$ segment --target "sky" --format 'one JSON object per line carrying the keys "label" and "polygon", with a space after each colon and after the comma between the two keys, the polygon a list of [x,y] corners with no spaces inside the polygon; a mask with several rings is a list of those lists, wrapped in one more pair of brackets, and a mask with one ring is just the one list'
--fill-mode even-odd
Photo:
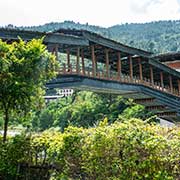
{"label": "sky", "polygon": [[142,23],[161,20],[180,20],[180,0],[0,0],[0,26],[4,26],[10,24],[17,26],[25,26],[40,25],[51,22],[62,22],[68,20],[85,24],[86,23],[105,27],[109,27],[117,24],[132,23]]}

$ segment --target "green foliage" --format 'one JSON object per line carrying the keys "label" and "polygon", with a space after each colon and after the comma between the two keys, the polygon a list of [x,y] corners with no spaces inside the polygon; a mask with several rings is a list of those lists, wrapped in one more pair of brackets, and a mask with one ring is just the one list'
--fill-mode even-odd
{"label": "green foliage", "polygon": [[42,39],[38,40],[33,40],[26,43],[20,39],[19,42],[15,42],[11,44],[7,44],[6,42],[0,41],[0,77],[1,75],[0,84],[0,93],[1,99],[0,104],[1,108],[8,107],[12,109],[24,109],[29,107],[29,102],[31,102],[35,96],[37,97],[41,94],[42,88],[42,84],[56,75],[54,70],[56,65],[55,57],[47,52],[45,45],[42,44]]}
{"label": "green foliage", "polygon": [[19,38],[19,42],[14,42],[11,44],[9,44],[0,40],[0,109],[3,113],[5,117],[4,119],[5,123],[4,128],[4,139],[5,141],[7,128],[10,113],[25,113],[29,111],[33,106],[37,108],[41,108],[43,103],[44,85],[50,79],[55,76],[55,70],[57,63],[54,55],[50,54],[46,49],[46,46],[42,44],[43,39],[36,40],[34,39],[28,42],[25,42]]}
{"label": "green foliage", "polygon": [[152,112],[148,112],[145,108],[144,106],[136,104],[132,104],[132,105],[125,109],[121,115],[123,117],[127,119],[134,118],[138,118],[145,119],[152,116],[153,114]]}
{"label": "green foliage", "polygon": [[20,136],[9,139],[8,144],[0,144],[0,176],[4,177],[6,176],[13,177],[17,172],[18,164],[26,162],[30,165],[50,165],[54,167],[54,170],[49,170],[49,172],[54,179],[85,179],[90,180],[95,179],[99,180],[110,179],[114,180],[117,179],[145,179],[150,180],[179,179],[180,173],[180,163],[179,165],[180,155],[178,152],[180,151],[180,129],[175,127],[170,129],[161,127],[157,125],[147,123],[137,119],[132,119],[122,123],[118,122],[108,125],[106,118],[100,125],[95,128],[84,129],[70,126],[62,133],[55,131],[46,131],[41,134],[36,134],[31,137]]}
{"label": "green foliage", "polygon": [[58,99],[56,102],[51,102],[50,104],[34,117],[32,124],[34,128],[39,127],[40,130],[44,130],[53,127],[60,127],[62,131],[69,125],[80,127],[91,127],[97,125],[99,121],[100,121],[107,117],[109,123],[111,123],[118,119],[118,117],[122,116],[128,119],[134,117],[145,119],[151,116],[143,107],[135,104],[130,100],[125,99],[120,96],[107,94],[99,94],[91,92],[81,91],[82,92],[77,92],[71,97]]}
{"label": "green foliage", "polygon": [[6,180],[13,179],[15,179],[14,178],[18,172],[17,171],[19,162],[24,162],[29,161],[28,156],[28,152],[31,148],[30,147],[30,140],[23,135],[21,136],[17,136],[11,139],[8,139],[8,143],[2,143],[2,141],[0,141],[0,179]]}

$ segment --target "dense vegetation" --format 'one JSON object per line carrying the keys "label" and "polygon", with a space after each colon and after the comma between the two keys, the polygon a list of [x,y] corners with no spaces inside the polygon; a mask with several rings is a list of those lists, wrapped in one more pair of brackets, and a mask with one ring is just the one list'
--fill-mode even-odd
{"label": "dense vegetation", "polygon": [[141,24],[135,23],[137,24],[128,24],[128,23],[120,25],[116,25],[108,28],[103,28],[98,26],[94,26],[86,24],[75,23],[72,21],[67,21],[60,23],[50,23],[43,25],[39,26],[27,27],[20,27],[21,29],[25,29],[39,31],[53,31],[62,28],[79,29],[83,29],[98,33],[104,36],[118,41],[134,47],[143,49],[157,53],[162,53],[172,51],[180,51],[180,20],[176,20],[178,21],[161,21]]}
{"label": "dense vegetation", "polygon": [[109,123],[112,123],[117,120],[121,120],[123,118],[129,119],[130,118],[140,118],[144,120],[151,117],[152,121],[154,120],[153,113],[146,110],[144,106],[139,105],[135,104],[132,100],[125,99],[120,96],[116,95],[108,94],[101,94],[92,92],[84,91],[77,91],[72,96],[58,99],[58,100],[47,103],[43,108],[30,111],[26,118],[17,116],[12,114],[10,123],[12,128],[20,124],[34,131],[42,131],[51,128],[56,128],[63,132],[66,127],[70,126],[83,127],[87,128],[96,126],[99,122],[105,118],[107,118]]}
{"label": "dense vegetation", "polygon": [[46,46],[42,44],[43,40],[42,39],[36,40],[35,39],[28,42],[25,42],[19,38],[19,42],[14,42],[11,44],[9,44],[0,40],[0,99],[1,97],[0,104],[0,111],[2,112],[4,119],[4,134],[3,141],[5,142],[10,115],[12,112],[20,114],[25,113],[31,110],[32,106],[36,105],[41,106],[42,102],[43,95],[45,83],[56,75],[55,70],[57,63],[55,56],[50,53],[46,50]]}
{"label": "dense vegetation", "polygon": [[137,119],[125,120],[122,122],[116,122],[110,125],[107,124],[107,119],[103,120],[99,125],[93,128],[84,129],[70,126],[62,133],[55,131],[46,131],[41,134],[36,134],[23,136],[19,136],[9,139],[8,143],[4,144],[0,143],[0,176],[3,180],[10,179],[26,179],[35,180],[46,179],[67,180],[71,179],[84,180],[82,179],[91,180],[117,180],[119,179],[124,180],[128,179],[137,180],[153,180],[171,180],[180,178],[180,151],[180,128],[172,128],[170,129],[147,123]]}

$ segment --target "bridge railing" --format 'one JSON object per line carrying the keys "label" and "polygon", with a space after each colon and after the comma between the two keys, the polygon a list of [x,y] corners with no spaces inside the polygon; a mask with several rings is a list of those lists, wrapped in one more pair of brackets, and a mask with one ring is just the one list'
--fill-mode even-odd
{"label": "bridge railing", "polygon": [[143,85],[157,90],[163,92],[174,95],[179,97],[180,96],[180,92],[177,90],[179,89],[173,88],[171,90],[170,86],[161,86],[160,82],[154,82],[152,83],[150,79],[144,77],[143,79],[139,79],[141,78],[137,76],[130,77],[129,75],[125,74],[121,74],[121,76],[118,76],[118,73],[115,71],[110,70],[108,74],[105,70],[99,70],[94,73],[92,70],[92,68],[85,68],[83,69],[79,67],[77,67],[77,65],[68,64],[70,65],[68,67],[67,64],[64,63],[60,68],[58,72],[58,74],[63,75],[80,75],[85,77],[89,77],[99,79],[115,81],[124,83],[135,84]]}

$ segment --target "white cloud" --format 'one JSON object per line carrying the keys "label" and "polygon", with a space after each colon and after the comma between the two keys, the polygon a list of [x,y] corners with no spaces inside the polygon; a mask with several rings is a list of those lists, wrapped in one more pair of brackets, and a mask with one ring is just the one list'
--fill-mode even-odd
{"label": "white cloud", "polygon": [[179,8],[180,4],[180,0],[123,0],[91,0],[87,1],[83,0],[44,0],[1,0],[0,13],[0,25],[10,24],[21,25],[35,25],[42,24],[54,21],[72,20],[76,22],[94,24],[94,25],[107,26],[129,22],[143,22],[159,20],[180,19],[180,13]]}

